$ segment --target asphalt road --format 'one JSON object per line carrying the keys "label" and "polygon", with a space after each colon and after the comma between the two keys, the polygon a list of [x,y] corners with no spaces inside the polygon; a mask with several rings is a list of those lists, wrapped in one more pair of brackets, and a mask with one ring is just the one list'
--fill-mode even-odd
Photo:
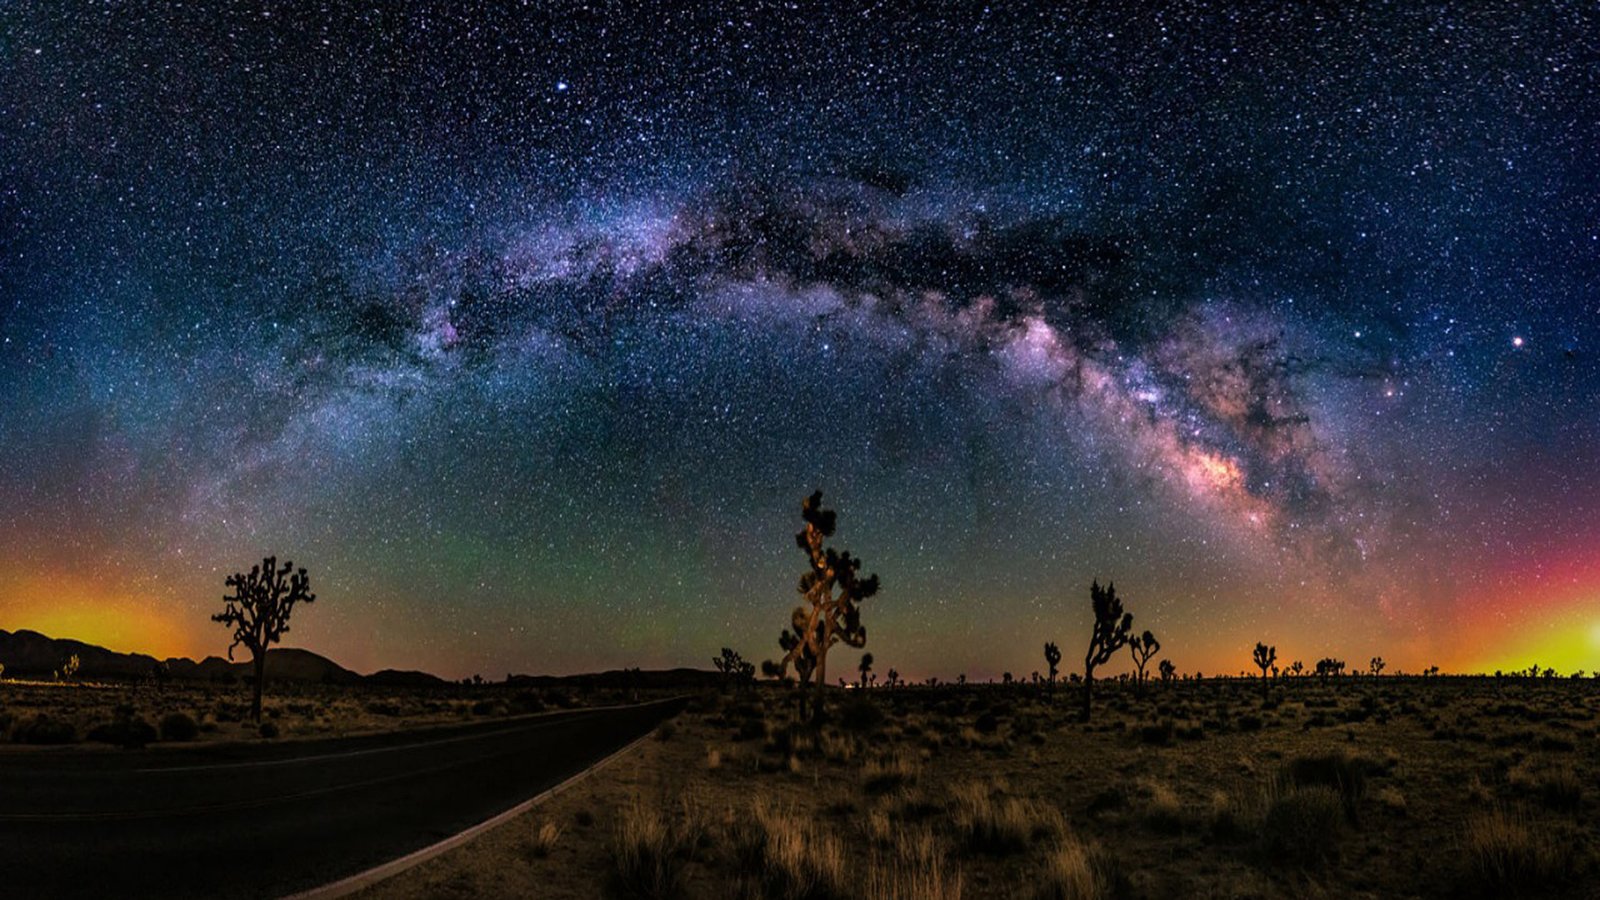
{"label": "asphalt road", "polygon": [[636,706],[572,712],[357,738],[104,753],[84,752],[0,753],[0,897],[275,897],[319,886],[423,848],[518,804],[630,743],[682,709],[682,700]]}

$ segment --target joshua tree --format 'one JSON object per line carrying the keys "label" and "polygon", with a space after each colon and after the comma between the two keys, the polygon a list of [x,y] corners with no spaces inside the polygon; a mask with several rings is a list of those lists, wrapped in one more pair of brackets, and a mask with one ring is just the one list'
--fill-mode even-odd
{"label": "joshua tree", "polygon": [[1317,662],[1315,669],[1315,673],[1325,682],[1329,676],[1334,676],[1341,675],[1345,667],[1345,663],[1341,660],[1337,660],[1332,658],[1323,658]]}
{"label": "joshua tree", "polygon": [[1375,677],[1379,676],[1386,666],[1386,664],[1382,657],[1373,657],[1369,663],[1371,674]]}
{"label": "joshua tree", "polygon": [[872,669],[873,662],[874,662],[872,653],[868,652],[862,655],[858,667],[861,678],[858,687],[865,688],[867,685],[868,676]]}
{"label": "joshua tree", "polygon": [[70,682],[74,680],[81,666],[80,657],[76,654],[71,654],[57,673],[57,680]]}
{"label": "joshua tree", "polygon": [[1141,691],[1145,680],[1145,670],[1149,661],[1162,646],[1150,630],[1145,630],[1142,635],[1130,638],[1129,646],[1133,661],[1137,672],[1136,683]]}
{"label": "joshua tree", "polygon": [[730,648],[724,647],[721,651],[720,657],[714,657],[712,661],[717,670],[722,676],[722,687],[725,692],[730,684],[744,686],[753,680],[755,668],[753,664],[745,661],[739,653]]}
{"label": "joshua tree", "polygon": [[867,633],[860,621],[859,604],[879,591],[879,579],[875,574],[863,579],[856,577],[861,563],[847,551],[839,552],[823,543],[836,529],[836,512],[822,508],[822,491],[816,491],[803,501],[801,513],[805,528],[795,535],[797,546],[808,554],[809,570],[799,579],[798,590],[805,601],[791,613],[791,628],[782,631],[779,643],[786,654],[778,664],[779,675],[786,674],[789,664],[795,665],[803,686],[815,676],[815,699],[812,712],[813,719],[820,719],[826,679],[826,656],[833,645],[842,642],[857,649],[865,645]]}
{"label": "joshua tree", "polygon": [[1113,582],[1102,589],[1096,579],[1091,585],[1091,602],[1095,618],[1091,638],[1085,657],[1085,685],[1081,715],[1082,721],[1087,722],[1091,719],[1094,670],[1111,659],[1114,653],[1129,643],[1133,614],[1124,612],[1121,600],[1117,597]]}
{"label": "joshua tree", "polygon": [[1267,679],[1267,670],[1276,662],[1276,651],[1275,646],[1269,646],[1259,642],[1254,646],[1253,657],[1255,665],[1262,670],[1261,680],[1262,678],[1263,701],[1267,699],[1268,695],[1269,683]]}
{"label": "joshua tree", "polygon": [[296,603],[313,603],[315,596],[310,590],[306,568],[295,569],[288,560],[279,568],[275,557],[269,556],[247,574],[237,573],[226,578],[224,585],[234,590],[233,596],[224,596],[225,611],[211,616],[212,620],[233,628],[233,640],[227,653],[232,660],[234,648],[242,644],[252,653],[254,673],[252,717],[260,721],[266,659],[269,647],[289,631],[289,620]]}
{"label": "joshua tree", "polygon": [[1061,653],[1057,645],[1051,641],[1044,644],[1044,654],[1048,667],[1048,680],[1053,687],[1058,673],[1058,667],[1062,657]]}
{"label": "joshua tree", "polygon": [[900,682],[899,674],[896,669],[892,668],[887,672],[885,682],[887,686],[892,688],[897,686]]}
{"label": "joshua tree", "polygon": [[1159,662],[1158,667],[1161,678],[1164,683],[1170,683],[1175,676],[1176,672],[1175,666],[1170,660],[1164,659]]}
{"label": "joshua tree", "polygon": [[1301,675],[1304,670],[1303,662],[1296,660],[1287,667],[1286,671],[1295,676]]}

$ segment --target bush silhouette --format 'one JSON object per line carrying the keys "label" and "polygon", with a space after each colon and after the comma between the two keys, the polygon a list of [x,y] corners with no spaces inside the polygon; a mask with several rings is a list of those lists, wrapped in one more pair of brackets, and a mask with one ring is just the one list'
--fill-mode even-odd
{"label": "bush silhouette", "polygon": [[161,739],[165,741],[193,741],[198,737],[199,727],[195,720],[186,713],[176,712],[167,715],[161,719],[159,727]]}

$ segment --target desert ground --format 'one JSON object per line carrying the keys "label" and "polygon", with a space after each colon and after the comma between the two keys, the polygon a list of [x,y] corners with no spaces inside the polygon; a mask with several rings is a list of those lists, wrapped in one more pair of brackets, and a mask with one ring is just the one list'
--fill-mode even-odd
{"label": "desert ground", "polygon": [[830,691],[828,722],[816,729],[796,718],[795,692],[773,685],[704,693],[682,715],[596,773],[498,829],[365,892],[367,898],[474,897],[1088,897],[1219,898],[1595,897],[1600,828],[1596,820],[1600,685],[1591,680],[1305,677],[1275,681],[1265,702],[1254,679],[1103,684],[1091,723],[1078,722],[1080,688],[1072,685],[978,685]]}
{"label": "desert ground", "polygon": [[[647,691],[514,688],[501,685],[452,685],[436,688],[396,688],[310,684],[286,681],[272,684],[264,700],[261,724],[250,719],[251,696],[247,686],[201,682],[133,683],[114,681],[61,682],[8,679],[0,682],[0,738],[8,738],[12,753],[26,746],[76,745],[81,749],[190,744],[196,742],[341,737],[546,711],[631,702]],[[0,753],[9,745],[0,739]]]}

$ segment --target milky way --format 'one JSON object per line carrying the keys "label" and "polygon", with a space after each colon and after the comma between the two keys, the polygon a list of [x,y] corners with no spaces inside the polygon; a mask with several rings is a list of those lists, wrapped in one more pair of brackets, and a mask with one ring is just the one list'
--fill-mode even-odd
{"label": "milky way", "polygon": [[884,579],[866,612],[875,657],[909,675],[1032,671],[1043,640],[1079,641],[1090,578],[1112,579],[1182,671],[1240,670],[1260,638],[1297,657],[1384,655],[1398,666],[1600,665],[1599,484],[1600,203],[1595,199],[1600,25],[1587,5],[1249,12],[1211,4],[971,10],[921,18],[892,5],[707,7],[693,14],[611,7],[412,4],[357,11],[277,4],[208,11],[19,3],[0,15],[0,624],[156,652],[204,654],[226,646],[207,618],[227,573],[271,552],[309,567],[321,599],[294,637],[357,668],[425,666],[449,675],[700,663],[729,643],[755,659],[773,655],[804,561],[791,544],[801,497],[820,487],[841,515],[840,539]]}

